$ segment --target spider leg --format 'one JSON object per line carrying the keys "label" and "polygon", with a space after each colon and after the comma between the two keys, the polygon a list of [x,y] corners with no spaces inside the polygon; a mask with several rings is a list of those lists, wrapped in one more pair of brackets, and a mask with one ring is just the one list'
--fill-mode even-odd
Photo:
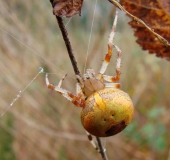
{"label": "spider leg", "polygon": [[121,55],[122,55],[121,51],[119,47],[113,44],[113,45],[116,49],[117,51],[117,55],[116,68],[116,76],[115,76],[111,78],[112,82],[118,82],[120,79],[121,71],[120,73],[121,61]]}
{"label": "spider leg", "polygon": [[99,152],[100,152],[100,150],[93,139],[92,135],[88,132],[86,130],[86,132],[88,139],[94,148]]}
{"label": "spider leg", "polygon": [[76,94],[84,99],[85,99],[85,96],[82,90],[81,85],[82,84],[78,83],[76,85]]}
{"label": "spider leg", "polygon": [[62,78],[59,83],[58,86],[56,86],[52,84],[51,85],[48,78],[48,74],[46,74],[46,79],[45,77],[46,84],[49,89],[54,90],[58,92],[62,95],[67,99],[73,103],[75,105],[79,107],[84,107],[85,105],[85,101],[83,97],[82,99],[82,94],[75,95],[68,91],[62,88],[61,89],[61,85],[65,77]]}
{"label": "spider leg", "polygon": [[[61,87],[62,83],[67,75],[67,74],[59,81],[58,86],[60,89]],[[46,76],[48,79],[47,75]]]}
{"label": "spider leg", "polygon": [[119,75],[120,69],[121,52],[120,50],[117,46],[113,44],[113,40],[115,33],[117,22],[118,15],[118,11],[116,11],[115,17],[111,31],[110,36],[109,34],[108,47],[108,52],[105,57],[99,72],[98,75],[98,77],[97,78],[101,80],[103,79],[103,75],[106,70],[109,63],[112,55],[112,51],[113,51],[112,49],[113,45],[116,49],[118,53],[117,63],[116,70],[116,79],[119,79],[120,77],[120,73]]}
{"label": "spider leg", "polygon": [[121,86],[121,84],[119,83],[104,83],[106,88],[120,88]]}
{"label": "spider leg", "polygon": [[103,75],[103,79],[108,82],[118,82],[120,79],[121,71],[120,73],[121,61],[121,55],[122,55],[121,51],[119,47],[113,44],[114,47],[116,48],[118,57],[117,56],[116,69],[116,76],[113,76]]}

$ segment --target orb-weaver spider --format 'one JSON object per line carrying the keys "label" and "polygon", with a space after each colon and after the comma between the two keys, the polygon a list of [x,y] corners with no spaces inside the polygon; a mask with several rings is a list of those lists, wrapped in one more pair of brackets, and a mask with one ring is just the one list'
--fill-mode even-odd
{"label": "orb-weaver spider", "polygon": [[[117,21],[117,11],[115,17],[115,18],[109,38],[108,43],[108,52],[105,57],[100,70],[96,76],[93,69],[87,69],[87,73],[82,76],[84,77],[76,76],[79,81],[76,86],[77,90],[77,94],[76,95],[62,88],[61,87],[64,77],[57,86],[50,84],[47,73],[46,75],[46,81],[47,87],[58,92],[75,105],[82,108],[81,117],[81,121],[86,131],[95,136],[100,137],[105,137],[114,135],[122,131],[130,122],[132,118],[134,110],[132,102],[128,94],[119,89],[120,85],[119,81],[120,77],[121,54],[121,50],[112,42],[114,37]],[[116,76],[112,76],[104,75],[105,70],[106,70],[111,58],[112,54],[112,49],[113,45],[116,49],[117,53]]]}

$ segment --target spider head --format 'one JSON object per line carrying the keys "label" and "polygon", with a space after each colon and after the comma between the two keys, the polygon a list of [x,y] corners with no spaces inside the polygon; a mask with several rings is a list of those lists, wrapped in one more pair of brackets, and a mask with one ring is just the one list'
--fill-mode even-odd
{"label": "spider head", "polygon": [[86,75],[85,73],[83,76],[83,85],[82,89],[86,97],[88,97],[94,93],[95,92],[99,90],[101,90],[105,88],[105,84],[100,80],[95,77],[95,73],[93,69],[87,69]]}

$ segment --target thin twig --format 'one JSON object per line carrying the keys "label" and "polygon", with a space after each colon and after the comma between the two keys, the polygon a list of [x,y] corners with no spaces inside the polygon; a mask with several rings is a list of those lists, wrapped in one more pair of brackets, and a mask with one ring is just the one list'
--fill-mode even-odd
{"label": "thin twig", "polygon": [[100,150],[100,154],[101,154],[103,160],[108,160],[107,156],[105,151],[106,151],[103,147],[101,141],[99,137],[96,137],[97,142]]}
{"label": "thin twig", "polygon": [[[68,37],[68,34],[64,24],[62,18],[58,16],[56,16],[56,18],[58,22],[59,27],[63,37],[68,53],[69,56],[74,70],[76,76],[77,75],[81,77],[81,75],[77,65],[77,62],[74,56],[72,47],[70,41]],[[106,153],[103,147],[102,148],[102,144],[101,141],[99,137],[96,137],[97,142],[100,150],[100,154],[101,154],[103,160],[108,160],[107,157]],[[53,1],[55,0],[50,0],[50,1],[53,7]],[[77,77],[77,81],[79,82],[79,80]]]}
{"label": "thin twig", "polygon": [[[56,16],[56,17],[58,21],[59,26],[63,36],[63,38],[65,42],[68,52],[70,59],[72,63],[72,64],[75,74],[80,76],[80,73],[78,69],[77,63],[74,56],[70,41],[69,42],[68,34],[64,25],[61,17]],[[103,160],[107,160],[107,157],[105,152],[102,146],[101,141],[99,137],[96,137],[98,145],[100,150],[100,154],[101,154]],[[76,80],[79,82],[79,79]]]}
{"label": "thin twig", "polygon": [[68,34],[63,22],[62,18],[57,16],[56,17],[56,18],[58,22],[59,27],[61,32],[66,46],[68,53],[69,56],[74,70],[75,74],[80,76],[80,72],[78,68],[76,60],[74,56],[72,47],[68,37]]}
{"label": "thin twig", "polygon": [[139,23],[143,25],[145,27],[153,34],[165,45],[168,46],[170,46],[170,43],[165,39],[161,36],[155,32],[153,31],[155,30],[151,29],[148,25],[145,25],[147,24],[140,19],[130,13],[125,9],[123,9],[125,8],[121,6],[120,3],[115,0],[109,0],[109,1],[121,10],[123,11],[134,20]]}

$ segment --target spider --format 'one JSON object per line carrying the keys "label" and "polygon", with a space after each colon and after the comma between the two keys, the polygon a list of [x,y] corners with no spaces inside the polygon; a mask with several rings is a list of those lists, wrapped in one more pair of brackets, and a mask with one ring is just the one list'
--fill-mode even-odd
{"label": "spider", "polygon": [[[77,75],[78,82],[76,85],[76,95],[62,88],[61,87],[63,81],[65,77],[62,78],[57,86],[50,83],[48,78],[48,74],[46,74],[46,84],[49,89],[54,90],[58,92],[75,105],[82,108],[81,115],[81,121],[83,126],[88,133],[88,138],[90,134],[99,137],[106,137],[114,135],[122,131],[130,122],[132,118],[134,111],[133,104],[128,94],[118,88],[120,88],[119,78],[120,80],[121,51],[118,46],[112,43],[114,37],[117,21],[117,10],[115,16],[115,17],[111,31],[109,36],[108,45],[108,51],[104,59],[100,70],[96,76],[93,69],[87,69],[87,72],[81,77]],[[112,49],[114,46],[117,52],[116,76],[112,76],[104,75],[111,58],[112,54]]]}

